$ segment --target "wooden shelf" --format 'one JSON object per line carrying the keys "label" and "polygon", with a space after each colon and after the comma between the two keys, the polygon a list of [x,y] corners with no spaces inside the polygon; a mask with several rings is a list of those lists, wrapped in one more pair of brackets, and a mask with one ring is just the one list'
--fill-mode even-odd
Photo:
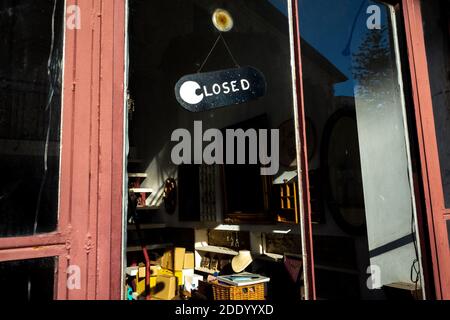
{"label": "wooden shelf", "polygon": [[148,174],[146,173],[129,173],[128,176],[130,178],[148,178]]}
{"label": "wooden shelf", "polygon": [[[183,227],[195,229],[212,229],[220,231],[229,231],[236,232],[243,231],[248,232],[269,233],[292,234],[300,234],[300,225],[290,222],[286,223],[260,224],[225,224],[222,222],[183,222]],[[170,223],[170,227],[178,227],[178,222],[176,223]]]}
{"label": "wooden shelf", "polygon": [[195,249],[196,251],[207,252],[213,253],[226,255],[237,256],[238,254],[238,252],[227,248],[212,246],[205,246],[201,247],[196,247]]}
{"label": "wooden shelf", "polygon": [[139,193],[137,194],[142,193],[151,194],[153,193],[153,189],[147,188],[130,188],[129,191],[135,193]]}

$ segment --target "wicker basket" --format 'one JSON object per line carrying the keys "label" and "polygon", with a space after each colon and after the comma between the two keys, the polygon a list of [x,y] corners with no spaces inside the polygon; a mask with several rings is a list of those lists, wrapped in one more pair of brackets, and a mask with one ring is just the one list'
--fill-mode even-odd
{"label": "wicker basket", "polygon": [[217,283],[212,283],[213,290],[214,300],[218,301],[249,300],[258,300],[260,301],[265,300],[265,284],[263,283],[247,286],[242,286],[240,287],[221,284]]}

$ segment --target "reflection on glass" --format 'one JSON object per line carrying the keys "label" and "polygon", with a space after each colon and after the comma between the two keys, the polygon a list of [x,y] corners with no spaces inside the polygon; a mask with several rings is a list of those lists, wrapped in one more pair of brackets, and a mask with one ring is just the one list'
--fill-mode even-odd
{"label": "reflection on glass", "polygon": [[324,133],[322,156],[324,162],[320,164],[327,169],[328,185],[328,190],[326,193],[330,209],[336,220],[343,229],[351,233],[356,233],[360,234],[365,231],[365,216],[359,146],[357,130],[356,115],[353,109],[343,108],[334,114],[329,120]]}
{"label": "reflection on glass", "polygon": [[20,236],[53,231],[57,226],[61,102],[62,26],[64,1],[60,0],[45,1],[17,0],[17,1],[0,1],[0,186],[0,237]]}
{"label": "reflection on glass", "polygon": [[450,208],[450,57],[450,38],[449,33],[450,5],[448,1],[427,1],[426,5],[422,5],[424,24],[424,28],[431,88],[433,101],[434,116],[440,161],[442,180],[446,208]]}
{"label": "reflection on glass", "polygon": [[[171,162],[171,150],[175,143],[170,143],[172,132],[180,128],[188,128],[194,140],[200,137],[194,134],[194,121],[202,121],[203,132],[212,128],[223,131],[228,128],[239,129],[278,129],[282,124],[293,120],[293,105],[289,26],[287,15],[287,0],[262,1],[258,0],[173,0],[165,2],[134,0],[130,2],[130,92],[136,103],[135,110],[130,116],[130,143],[133,156],[144,160],[143,167],[151,178],[144,185],[156,191],[148,201],[154,206],[160,203],[164,181],[170,177],[179,178],[179,220],[184,221],[223,221],[222,212],[233,221],[273,220],[276,215],[272,208],[270,191],[273,178],[265,179],[260,175],[260,165],[225,165],[212,169],[187,164],[179,168]],[[181,77],[199,72],[203,73],[239,67],[251,66],[262,72],[267,82],[267,94],[262,98],[249,102],[200,113],[191,113],[182,108],[177,102],[174,95],[174,87]],[[212,20],[213,13],[219,9],[226,10],[233,19],[233,29],[224,33],[215,46],[219,34]],[[290,166],[295,159],[291,159],[286,168],[281,167],[277,175],[294,170]],[[295,140],[295,132],[291,131],[285,139],[286,145]],[[192,162],[202,160],[193,154]],[[282,154],[280,158],[285,159],[291,156]],[[292,152],[287,148],[282,149],[286,152]]]}
{"label": "reflection on glass", "polygon": [[[299,0],[299,17],[302,40],[302,56],[306,114],[313,121],[322,145],[322,154],[310,155],[310,170],[321,170],[327,174],[324,181],[332,186],[328,199],[328,207],[338,224],[337,228],[330,223],[315,228],[317,232],[339,233],[341,229],[354,235],[351,225],[364,224],[367,230],[367,237],[357,238],[359,267],[365,271],[369,264],[378,265],[383,271],[381,283],[410,282],[410,268],[416,258],[413,243],[397,248],[391,248],[389,243],[411,235],[411,224],[414,213],[410,181],[410,158],[408,148],[406,114],[403,97],[398,48],[396,41],[395,16],[392,8],[381,2],[364,0],[323,0],[317,1]],[[327,130],[330,120],[345,109],[352,110],[356,122],[343,118],[335,124],[331,137]],[[369,257],[369,252],[384,246],[385,250]],[[366,274],[360,274],[361,287],[365,288]],[[360,293],[367,297],[371,294],[362,289]]]}
{"label": "reflection on glass", "polygon": [[[130,80],[130,93],[135,102],[135,110],[129,116],[130,159],[142,159],[141,172],[146,172],[149,178],[142,185],[155,190],[148,200],[148,204],[157,206],[161,204],[164,181],[168,178],[177,179],[178,211],[169,217],[164,213],[161,218],[169,220],[180,228],[187,226],[184,222],[208,222],[208,225],[274,223],[278,221],[295,222],[296,198],[294,193],[296,180],[295,155],[291,147],[293,141],[295,150],[295,130],[290,130],[288,124],[293,123],[293,105],[290,34],[286,0],[168,0],[164,1],[130,0]],[[227,127],[231,130],[277,129],[284,128],[280,143],[280,158],[284,160],[283,165],[274,176],[262,177],[260,164],[232,165],[202,165],[202,152],[189,152],[190,161],[178,167],[170,155],[175,143],[170,142],[173,131],[181,128],[189,130],[193,145],[202,145],[202,134],[209,129],[216,129],[222,134]],[[183,76],[229,69],[239,67],[254,67],[263,74],[267,84],[267,94],[255,100],[197,113],[188,112],[177,102],[174,87]],[[298,299],[301,291],[293,281],[291,286],[281,285],[268,288],[268,299]],[[233,19],[233,28],[220,36],[211,18],[216,9],[225,9]],[[249,247],[237,232],[232,234],[232,249]],[[293,182],[284,189],[272,183],[279,175]],[[211,268],[216,258],[206,254],[201,266]],[[201,121],[202,130],[194,130],[194,121]],[[247,151],[258,145],[258,141],[246,144]],[[229,156],[235,148],[229,147],[223,154]],[[289,252],[299,252],[300,248],[295,241],[296,249]],[[189,96],[194,101],[201,93]],[[159,238],[166,238],[166,232],[162,231]],[[227,267],[220,270],[227,275]],[[210,144],[205,142],[203,149]],[[246,151],[247,162],[250,157]]]}
{"label": "reflection on glass", "polygon": [[48,301],[53,300],[54,296],[55,260],[55,258],[44,258],[42,259],[27,260],[8,262],[0,262],[0,286],[3,290],[0,290],[0,301]]}

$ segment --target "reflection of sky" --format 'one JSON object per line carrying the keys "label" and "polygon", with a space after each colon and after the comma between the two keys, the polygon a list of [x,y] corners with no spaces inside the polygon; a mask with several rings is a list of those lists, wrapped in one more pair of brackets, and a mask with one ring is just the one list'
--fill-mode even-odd
{"label": "reflection of sky", "polygon": [[288,11],[287,0],[268,0],[269,2],[270,3],[286,16],[288,15]]}
{"label": "reflection of sky", "polygon": [[[302,38],[315,48],[343,73],[350,79],[344,83],[335,85],[335,96],[354,96],[354,85],[351,68],[352,66],[352,58],[351,54],[355,53],[361,43],[369,31],[366,25],[367,20],[371,15],[366,13],[368,6],[375,4],[379,5],[381,9],[382,25],[386,25],[387,17],[387,11],[385,5],[380,4],[375,1],[367,0],[299,0],[299,6],[300,30]],[[268,0],[270,3],[286,16],[288,15],[287,0]],[[350,55],[343,54],[350,40]]]}
{"label": "reflection of sky", "polygon": [[[368,0],[299,0],[300,31],[302,38],[308,42],[350,79],[347,82],[335,85],[335,96],[354,96],[354,85],[351,68],[352,64],[352,59],[351,54],[355,52],[369,30],[366,25],[367,19],[371,16],[366,13],[368,6],[379,3]],[[384,5],[379,5],[381,9],[382,25],[385,25],[387,16]],[[343,54],[353,32],[353,37],[351,41],[350,51],[350,55]],[[364,4],[358,16],[357,15],[361,7],[363,1]]]}

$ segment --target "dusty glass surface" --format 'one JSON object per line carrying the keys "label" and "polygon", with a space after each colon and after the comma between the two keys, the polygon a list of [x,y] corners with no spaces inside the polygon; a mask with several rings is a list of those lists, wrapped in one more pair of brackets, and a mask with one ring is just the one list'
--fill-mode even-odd
{"label": "dusty glass surface", "polygon": [[[300,33],[302,37],[304,90],[306,114],[317,129],[317,135],[322,144],[320,152],[310,155],[310,169],[322,170],[328,189],[326,195],[329,214],[335,219],[327,219],[326,225],[315,226],[318,233],[346,233],[354,237],[358,248],[358,261],[360,273],[361,293],[365,298],[373,297],[373,292],[368,291],[365,283],[367,279],[366,271],[370,264],[381,268],[381,285],[396,282],[410,282],[411,267],[416,261],[416,255],[412,241],[413,218],[415,211],[412,200],[410,161],[406,111],[403,93],[402,73],[397,38],[396,19],[393,8],[379,1],[359,0],[323,0],[317,1],[299,0]],[[406,245],[398,246],[394,244],[405,237]]]}
{"label": "dusty glass surface", "polygon": [[22,236],[54,231],[57,225],[59,175],[61,104],[61,71],[63,40],[63,20],[64,0],[44,1],[18,0],[16,1],[0,1],[0,185],[0,237]]}

